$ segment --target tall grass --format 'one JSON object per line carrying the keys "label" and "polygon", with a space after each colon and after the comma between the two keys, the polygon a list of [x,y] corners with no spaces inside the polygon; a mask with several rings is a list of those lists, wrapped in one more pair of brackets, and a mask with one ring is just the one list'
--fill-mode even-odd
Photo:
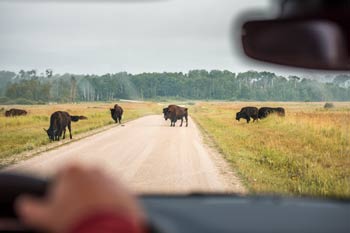
{"label": "tall grass", "polygon": [[[0,110],[3,107],[7,109],[13,107],[28,110],[28,115],[10,118],[4,117],[3,113],[0,116],[0,165],[3,165],[4,160],[18,153],[31,150],[43,145],[49,144],[50,142],[43,128],[47,129],[49,127],[50,115],[54,112],[59,110],[68,112],[72,115],[83,115],[89,118],[86,120],[80,120],[82,121],[72,123],[72,131],[73,137],[78,134],[102,127],[114,123],[111,117],[109,108],[111,108],[114,104],[100,103],[86,103],[82,104],[71,104],[49,105],[25,106],[0,106]],[[124,103],[119,103],[124,109],[123,122],[128,121],[149,114],[160,113],[161,111],[160,107],[153,103]],[[67,130],[66,136],[69,135]]]}
{"label": "tall grass", "polygon": [[[239,173],[252,193],[271,193],[333,197],[350,198],[350,103],[337,103],[335,108],[331,110],[323,110],[323,103],[200,103],[191,109],[192,115],[202,128],[214,141],[225,157]],[[244,121],[238,122],[234,119],[235,114],[242,106],[281,106],[286,108],[286,117],[271,116],[256,123],[248,124]]]}

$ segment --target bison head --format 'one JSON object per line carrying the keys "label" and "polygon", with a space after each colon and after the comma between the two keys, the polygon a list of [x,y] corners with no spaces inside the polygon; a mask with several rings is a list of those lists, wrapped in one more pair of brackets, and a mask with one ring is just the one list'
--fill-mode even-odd
{"label": "bison head", "polygon": [[166,121],[169,117],[168,114],[169,110],[168,112],[169,109],[168,108],[164,108],[163,111],[164,118]]}
{"label": "bison head", "polygon": [[242,112],[237,112],[236,115],[236,120],[239,121],[240,121],[240,118],[242,118],[241,113]]}
{"label": "bison head", "polygon": [[48,130],[44,129],[44,130],[47,134],[49,138],[50,141],[54,141],[55,139],[55,135],[57,131],[58,130],[51,129],[49,128]]}

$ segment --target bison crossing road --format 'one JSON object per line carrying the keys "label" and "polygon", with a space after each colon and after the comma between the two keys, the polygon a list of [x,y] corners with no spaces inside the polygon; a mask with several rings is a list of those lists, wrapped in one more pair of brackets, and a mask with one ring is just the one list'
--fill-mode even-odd
{"label": "bison crossing road", "polygon": [[183,124],[183,118],[185,118],[186,122],[186,127],[188,127],[188,109],[186,108],[175,105],[169,105],[168,107],[163,109],[164,119],[166,120],[170,119],[171,123],[170,127],[175,127],[175,122],[176,124],[177,120],[181,120],[180,128]]}
{"label": "bison crossing road", "polygon": [[236,113],[236,119],[238,122],[242,118],[244,119],[249,123],[252,117],[254,123],[256,121],[259,119],[262,119],[267,117],[269,115],[275,113],[279,116],[285,116],[285,109],[281,107],[274,108],[270,107],[263,107],[259,109],[255,107],[244,107],[240,110],[241,111]]}

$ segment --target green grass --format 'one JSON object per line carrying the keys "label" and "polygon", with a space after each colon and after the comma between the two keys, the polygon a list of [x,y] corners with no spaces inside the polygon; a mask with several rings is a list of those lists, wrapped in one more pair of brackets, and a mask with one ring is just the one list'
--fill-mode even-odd
{"label": "green grass", "polygon": [[[346,198],[350,198],[350,103],[338,103],[336,108],[324,111],[322,103],[201,103],[191,108],[192,116],[200,126],[213,140],[219,149],[235,170],[240,174],[246,185],[252,193],[271,193]],[[245,121],[237,122],[234,118],[237,111],[242,107],[247,106],[282,106],[286,108],[286,117],[272,116],[257,123],[246,124]]]}
{"label": "green grass", "polygon": [[[49,105],[25,106],[0,106],[0,110],[2,108],[8,109],[14,107],[27,110],[29,112],[27,116],[8,118],[1,114],[0,117],[0,165],[4,166],[8,159],[17,154],[25,151],[29,151],[44,145],[50,144],[47,135],[42,128],[48,129],[49,125],[50,115],[54,112],[60,110],[67,111],[72,115],[83,115],[88,117],[88,120],[80,120],[82,121],[72,123],[72,131],[73,137],[79,134],[112,124],[114,124],[110,114],[109,108],[114,105],[110,103],[85,103],[83,104],[71,104]],[[124,109],[123,122],[138,118],[142,116],[161,112],[161,107],[160,107],[153,103],[119,103]],[[65,140],[69,140],[68,129],[66,135],[67,136]]]}

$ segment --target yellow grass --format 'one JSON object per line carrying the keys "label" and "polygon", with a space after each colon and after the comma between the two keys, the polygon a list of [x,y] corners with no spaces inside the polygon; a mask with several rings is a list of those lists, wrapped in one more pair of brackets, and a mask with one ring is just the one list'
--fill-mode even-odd
{"label": "yellow grass", "polygon": [[[7,159],[16,154],[24,151],[28,151],[43,145],[49,144],[48,135],[44,132],[43,128],[47,129],[49,127],[50,115],[54,112],[59,110],[68,112],[72,115],[83,115],[89,118],[86,120],[80,120],[82,121],[72,123],[72,132],[73,136],[98,128],[114,123],[111,117],[109,108],[111,108],[115,103],[86,103],[82,104],[69,104],[47,105],[25,106],[0,106],[0,108],[8,109],[13,107],[28,110],[28,116],[23,116],[10,118],[4,117],[4,113],[0,113],[0,165],[2,164],[2,160]],[[126,103],[117,103],[124,108],[123,122],[128,121],[148,114],[161,113],[160,107],[153,103]],[[68,129],[67,131],[65,140],[69,140]]]}
{"label": "yellow grass", "polygon": [[[200,103],[191,108],[192,117],[198,122],[201,127],[214,141],[227,160],[231,163],[233,168],[237,170],[252,193],[275,193],[332,197],[350,197],[350,103],[335,103],[336,108],[329,110],[323,110],[323,103],[241,103]],[[240,123],[235,120],[235,114],[242,106],[280,106],[286,108],[286,117],[272,116],[257,123],[247,124],[242,118]]]}

